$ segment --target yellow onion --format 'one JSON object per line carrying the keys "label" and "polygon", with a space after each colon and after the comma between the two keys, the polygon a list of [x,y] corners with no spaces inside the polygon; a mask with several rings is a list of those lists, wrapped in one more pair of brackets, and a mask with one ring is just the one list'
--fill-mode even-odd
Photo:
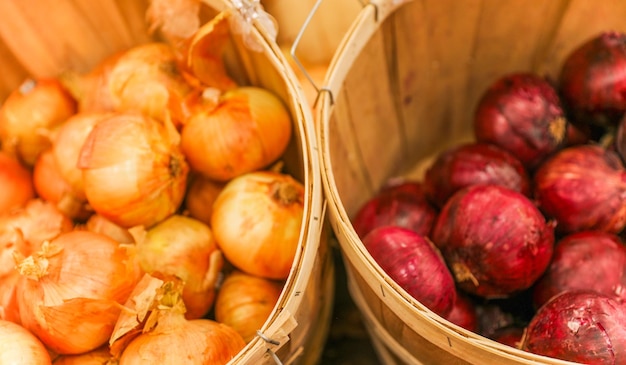
{"label": "yellow onion", "polygon": [[225,257],[237,268],[250,274],[272,279],[285,279],[289,273],[298,247],[304,207],[304,186],[289,175],[270,171],[259,171],[245,174],[228,182],[214,203],[211,225],[216,240]]}
{"label": "yellow onion", "polygon": [[246,342],[250,342],[269,317],[279,298],[283,287],[283,282],[275,281],[251,275],[235,270],[226,277],[219,289],[215,303],[215,319],[219,322],[230,326],[240,333]]}
{"label": "yellow onion", "polygon": [[8,274],[0,277],[0,320],[4,320],[16,323],[21,324],[18,304],[16,294],[18,283],[21,277],[17,270],[13,270]]}
{"label": "yellow onion", "polygon": [[86,231],[75,230],[60,235],[53,240],[42,245],[41,250],[26,258],[19,260],[18,269],[22,277],[18,285],[17,294],[22,325],[33,333],[50,349],[59,354],[78,354],[93,350],[105,344],[110,336],[121,310],[121,303],[125,302],[139,279],[141,272],[133,257],[129,255],[126,249],[113,240],[103,235]]}
{"label": "yellow onion", "polygon": [[86,219],[93,213],[86,200],[79,198],[72,193],[72,187],[61,175],[53,153],[51,148],[41,152],[34,165],[32,174],[32,178],[35,190],[39,198],[53,204],[62,212],[67,216],[78,221],[82,221]]}
{"label": "yellow onion", "polygon": [[51,240],[55,238],[62,233],[71,231],[74,223],[51,203],[38,199],[32,199],[26,203],[23,207],[9,212],[0,216],[0,277],[8,274],[14,271],[14,255],[16,252],[24,256],[28,256],[40,249],[43,242]]}
{"label": "yellow onion", "polygon": [[39,339],[33,334],[19,325],[5,320],[0,320],[0,364],[5,365],[46,365],[51,364],[50,356],[46,349]]}
{"label": "yellow onion", "polygon": [[185,308],[182,298],[183,283],[178,280],[167,279],[156,292],[145,320],[141,325],[141,333],[128,342],[119,359],[119,365],[151,364],[176,365],[183,363],[189,365],[221,365],[227,363],[245,347],[245,343],[242,337],[232,328],[224,324],[208,319],[186,319],[184,314]]}
{"label": "yellow onion", "polygon": [[59,127],[52,143],[52,149],[58,171],[63,179],[68,182],[71,189],[71,194],[80,200],[86,200],[82,174],[82,170],[77,167],[78,158],[83,145],[89,134],[98,122],[110,115],[106,113],[94,113],[80,112],[67,119],[65,123]]}
{"label": "yellow onion", "polygon": [[50,146],[50,134],[53,129],[61,124],[77,111],[75,101],[58,80],[53,78],[35,80],[29,79],[11,93],[0,109],[0,140],[3,150],[16,157],[27,165],[32,166],[35,162],[40,152],[44,150]]}
{"label": "yellow onion", "polygon": [[289,111],[278,97],[269,91],[258,87],[239,87],[223,93],[217,106],[204,109],[199,107],[186,121],[181,134],[181,147],[192,169],[211,179],[218,181],[227,181],[244,173],[259,170],[268,166],[279,158],[285,151],[291,138],[292,126]]}
{"label": "yellow onion", "polygon": [[180,215],[174,215],[161,222],[146,231],[131,230],[136,236],[136,255],[142,269],[148,273],[159,272],[163,274],[176,276],[184,281],[183,299],[186,309],[185,315],[189,319],[199,318],[206,314],[213,305],[215,299],[216,285],[223,266],[223,260],[221,252],[218,248],[208,225],[198,220]]}
{"label": "yellow onion", "polygon": [[108,347],[109,346],[103,346],[97,349],[81,354],[73,355],[62,355],[55,359],[53,362],[54,365],[114,365],[118,363],[112,356]]}
{"label": "yellow onion", "polygon": [[97,123],[87,138],[79,156],[78,167],[82,169],[85,193],[90,206],[98,214],[125,228],[141,225],[149,227],[173,214],[181,204],[184,196],[189,168],[179,148],[179,134],[170,123],[162,123],[144,115],[130,112],[116,114]]}
{"label": "yellow onion", "polygon": [[186,192],[185,205],[186,212],[192,217],[210,225],[210,220],[213,208],[213,203],[223,188],[225,183],[214,181],[198,174],[194,174],[192,177]]}
{"label": "yellow onion", "polygon": [[5,152],[0,151],[0,189],[2,192],[0,195],[0,215],[2,213],[21,206],[30,199],[34,198],[35,192],[31,171],[26,168],[19,160]]}

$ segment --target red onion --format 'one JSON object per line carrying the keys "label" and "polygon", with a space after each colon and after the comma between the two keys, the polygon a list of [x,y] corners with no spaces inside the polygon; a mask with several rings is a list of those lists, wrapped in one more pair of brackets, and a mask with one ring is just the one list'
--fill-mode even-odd
{"label": "red onion", "polygon": [[522,339],[521,348],[526,351],[559,359],[588,364],[626,364],[626,308],[613,298],[593,292],[570,291],[562,293],[554,297],[539,309],[527,327],[526,332]]}
{"label": "red onion", "polygon": [[443,317],[449,314],[453,307],[456,297],[456,290],[454,280],[439,252],[429,239],[410,230],[405,228],[389,226],[375,228],[363,238],[363,244],[380,267],[400,286],[410,295],[431,310]]}
{"label": "red onion", "polygon": [[616,153],[596,145],[579,145],[563,149],[542,164],[538,169],[534,177],[535,191],[535,197],[540,208],[547,216],[554,218],[557,222],[557,231],[564,234],[588,230],[597,230],[616,233],[622,230],[626,224],[626,171]]}
{"label": "red onion", "polygon": [[474,122],[474,133],[477,141],[493,143],[510,152],[515,156],[527,167],[531,168],[535,166],[552,153],[560,148],[565,140],[567,124],[559,97],[556,91],[549,82],[535,74],[529,73],[512,73],[504,76],[494,82],[481,97],[476,108]]}
{"label": "red onion", "polygon": [[357,213],[352,223],[357,234],[362,238],[373,229],[379,227],[389,225],[403,227],[412,230],[421,235],[427,236],[429,235],[437,215],[437,210],[426,198],[423,188],[422,183],[418,182],[409,181],[385,187],[377,194],[366,202]]}
{"label": "red onion", "polygon": [[478,332],[478,317],[475,305],[470,297],[461,293],[457,293],[456,299],[453,307],[450,313],[445,317],[448,321],[461,327],[473,332]]}
{"label": "red onion", "polygon": [[424,192],[440,208],[453,193],[466,186],[480,184],[498,184],[520,192],[526,195],[530,194],[530,187],[529,178],[523,165],[516,157],[496,145],[485,143],[469,143],[451,148],[441,153],[427,170],[424,177]]}
{"label": "red onion", "polygon": [[554,227],[551,222],[547,223],[543,215],[527,197],[520,193],[498,185],[472,185],[455,193],[443,207],[433,228],[432,239],[441,251],[453,273],[460,288],[470,293],[487,298],[505,297],[530,287],[541,275],[547,267],[552,255],[554,240]]}
{"label": "red onion", "polygon": [[608,296],[614,296],[622,301],[626,299],[626,247],[618,236],[600,231],[587,231],[569,235],[563,238],[556,244],[552,261],[545,274],[536,284],[533,290],[533,301],[537,309],[555,295],[567,290],[581,290],[586,289],[595,291]]}
{"label": "red onion", "polygon": [[626,110],[626,35],[619,32],[610,31],[601,33],[581,44],[568,55],[563,63],[560,78],[560,88],[564,103],[570,109],[573,119],[582,124],[591,124],[604,126],[615,124]]}
{"label": "red onion", "polygon": [[521,342],[524,332],[524,328],[515,326],[507,326],[509,327],[498,328],[492,336],[491,339],[495,341],[515,348],[518,348]]}

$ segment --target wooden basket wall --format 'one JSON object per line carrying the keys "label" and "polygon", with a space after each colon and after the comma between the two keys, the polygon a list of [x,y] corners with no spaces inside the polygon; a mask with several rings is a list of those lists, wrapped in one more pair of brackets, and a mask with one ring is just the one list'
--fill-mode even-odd
{"label": "wooden basket wall", "polygon": [[[261,52],[250,50],[244,43],[240,35],[234,34],[226,56],[227,67],[241,84],[264,87],[274,92],[285,102],[292,116],[294,134],[284,158],[285,170],[305,184],[305,205],[299,245],[292,269],[278,303],[260,331],[262,336],[255,337],[230,364],[316,364],[319,360],[329,327],[332,308],[334,283],[334,268],[327,241],[329,230],[325,224],[322,184],[311,110],[303,95],[296,78],[279,48],[261,27],[254,22],[251,35],[263,47]],[[0,102],[27,77],[55,76],[67,69],[87,71],[107,56],[135,45],[156,39],[148,30],[145,14],[149,0],[9,0],[0,2]],[[227,0],[204,0],[205,6],[203,12],[207,17],[214,16],[219,11],[235,8]]]}
{"label": "wooden basket wall", "polygon": [[420,178],[424,167],[435,154],[471,136],[474,105],[486,87],[499,76],[512,71],[534,71],[555,79],[565,56],[578,44],[604,30],[626,31],[626,3],[618,0],[587,1],[583,0],[427,0],[400,1],[373,0],[362,9],[344,38],[329,67],[317,107],[316,118],[322,165],[322,175],[332,227],[339,241],[346,266],[350,293],[361,311],[383,364],[473,364],[477,365],[530,364],[564,364],[569,363],[531,354],[503,345],[456,326],[440,317],[412,298],[381,270],[363,246],[350,222],[357,209],[392,177]]}

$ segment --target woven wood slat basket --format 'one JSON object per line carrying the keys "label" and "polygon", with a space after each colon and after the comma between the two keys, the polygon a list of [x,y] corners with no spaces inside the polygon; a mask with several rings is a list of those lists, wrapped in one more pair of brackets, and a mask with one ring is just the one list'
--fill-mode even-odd
{"label": "woven wood slat basket", "polygon": [[[226,56],[227,68],[240,84],[264,87],[274,92],[285,102],[292,116],[293,126],[292,141],[284,156],[284,170],[305,184],[305,206],[299,244],[294,263],[280,298],[271,315],[260,330],[261,335],[253,339],[229,364],[315,364],[319,362],[330,324],[334,289],[334,267],[327,240],[330,230],[324,218],[324,207],[319,158],[314,135],[313,116],[297,79],[280,49],[264,28],[256,22],[251,23],[249,36],[261,50],[254,50],[247,46],[240,34],[232,33]],[[149,0],[57,0],[53,1],[31,0],[9,0],[0,2],[0,67],[0,102],[27,77],[55,76],[66,69],[88,71],[109,54],[155,39],[148,29],[145,15]],[[225,0],[203,0],[202,14],[208,19],[223,10],[237,11],[233,3]]]}
{"label": "woven wood slat basket", "polygon": [[626,3],[618,0],[596,1],[572,0],[432,0],[395,1],[373,0],[364,6],[343,39],[329,67],[315,112],[322,164],[322,175],[331,224],[339,242],[346,267],[350,293],[362,314],[381,361],[385,364],[473,364],[477,365],[530,364],[567,364],[562,361],[535,355],[503,345],[458,327],[443,319],[412,298],[386,275],[369,254],[353,229],[350,220],[365,201],[392,177],[421,178],[425,167],[439,151],[471,138],[474,106],[485,88],[499,76],[512,71],[533,71],[555,79],[564,58],[574,47],[603,30],[626,31]]}

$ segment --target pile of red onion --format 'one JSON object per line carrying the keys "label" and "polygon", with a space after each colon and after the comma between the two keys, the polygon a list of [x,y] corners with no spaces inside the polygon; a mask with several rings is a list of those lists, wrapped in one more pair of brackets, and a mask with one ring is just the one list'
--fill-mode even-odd
{"label": "pile of red onion", "polygon": [[473,122],[474,141],[446,149],[435,156],[422,179],[384,187],[355,213],[352,224],[372,257],[384,272],[409,294],[443,318],[460,327],[522,350],[560,359],[597,364],[626,364],[626,108],[626,34],[605,31],[583,42],[565,58],[558,77],[547,77],[528,71],[505,74],[488,85],[476,106]]}

